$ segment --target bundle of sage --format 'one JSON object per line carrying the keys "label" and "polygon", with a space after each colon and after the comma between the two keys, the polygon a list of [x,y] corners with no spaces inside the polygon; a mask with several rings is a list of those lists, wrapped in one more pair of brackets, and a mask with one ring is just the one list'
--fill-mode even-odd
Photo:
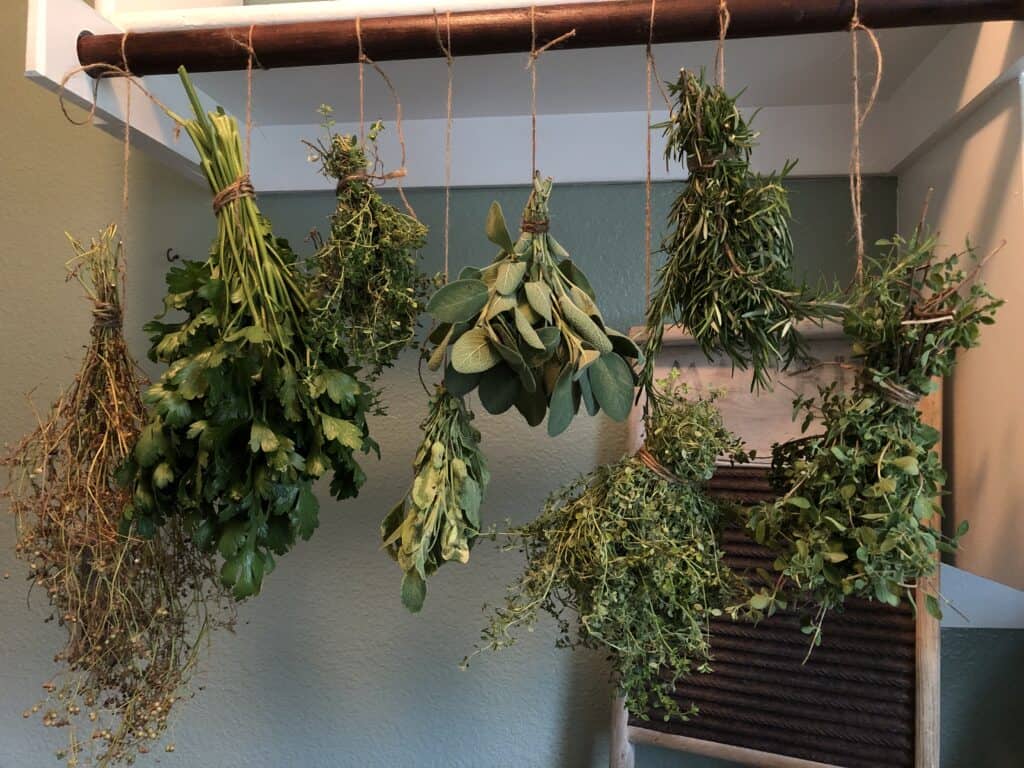
{"label": "bundle of sage", "polygon": [[[551,495],[538,519],[509,532],[511,545],[526,554],[526,569],[509,589],[505,604],[495,610],[482,635],[483,647],[496,651],[514,644],[516,630],[532,630],[542,610],[558,621],[560,647],[582,646],[606,651],[611,659],[615,683],[626,698],[628,711],[642,716],[655,710],[665,717],[686,715],[670,695],[681,676],[710,670],[708,621],[727,612],[740,616],[746,596],[744,584],[723,563],[720,540],[724,517],[732,513],[707,495],[702,487],[721,455],[744,457],[740,441],[725,429],[713,399],[691,400],[675,375],[660,384],[657,407],[648,408],[646,426],[651,439],[642,453],[599,468]],[[696,445],[692,453],[677,446]]]}
{"label": "bundle of sage", "polygon": [[471,424],[473,416],[462,399],[440,387],[431,401],[428,416],[421,426],[424,438],[413,464],[415,480],[406,497],[393,508],[381,525],[383,545],[404,571],[401,592],[403,604],[412,612],[419,612],[426,597],[426,578],[447,561],[468,562],[470,550],[481,530],[480,508],[490,476],[485,459],[479,448],[480,432]]}
{"label": "bundle of sage", "polygon": [[370,378],[377,378],[384,368],[390,367],[404,349],[416,346],[417,320],[436,281],[419,270],[419,252],[426,242],[427,227],[385,201],[373,183],[380,174],[369,168],[368,151],[376,159],[375,143],[384,125],[378,121],[371,125],[363,144],[354,135],[333,134],[329,108],[322,106],[329,138],[311,146],[325,176],[336,180],[337,207],[330,217],[330,234],[309,261],[312,294],[311,345],[315,351],[341,346],[353,364],[367,368]]}
{"label": "bundle of sage", "polygon": [[285,554],[298,538],[309,539],[318,524],[318,503],[311,484],[330,469],[334,472],[331,491],[338,499],[355,495],[364,478],[354,453],[372,448],[365,417],[375,398],[338,347],[311,353],[307,291],[287,243],[273,236],[269,222],[259,213],[244,165],[242,143],[235,120],[220,110],[206,115],[183,68],[180,72],[196,118],[175,118],[194,142],[213,193],[218,235],[206,262],[186,262],[169,270],[166,309],[186,314],[180,322],[153,321],[146,326],[152,338],[151,358],[169,367],[144,396],[153,414],[136,444],[128,469],[134,488],[133,501],[125,513],[126,523],[145,536],[174,516],[185,516],[199,545],[217,548],[224,560],[221,576],[239,600],[259,592],[263,577],[274,568],[273,554]]}
{"label": "bundle of sage", "polygon": [[144,382],[123,337],[120,280],[121,247],[113,225],[87,244],[71,239],[75,256],[68,266],[92,304],[93,324],[77,378],[34,429],[2,463],[11,469],[4,494],[18,523],[17,554],[30,564],[29,580],[47,596],[55,620],[68,631],[63,646],[53,657],[60,671],[43,685],[47,697],[23,713],[26,718],[38,713],[47,727],[68,729],[68,746],[56,754],[69,765],[128,765],[165,735],[169,720],[187,693],[202,641],[209,630],[234,622],[233,604],[218,583],[214,557],[200,550],[177,520],[149,538],[140,538],[134,529],[121,530],[121,516],[132,495],[116,478],[146,417],[139,390]]}
{"label": "bundle of sage", "polygon": [[700,76],[682,70],[678,82],[668,86],[677,103],[665,125],[667,159],[685,162],[690,179],[674,201],[669,218],[669,233],[662,246],[668,257],[659,271],[646,316],[647,343],[645,379],[653,377],[653,362],[662,343],[664,322],[677,323],[691,333],[708,358],[723,352],[737,368],[753,370],[752,388],[770,387],[771,370],[805,356],[805,345],[794,324],[805,318],[818,319],[834,315],[836,309],[827,301],[814,299],[791,279],[792,242],[789,231],[790,208],[782,182],[792,166],[788,165],[779,173],[761,177],[750,170],[750,158],[757,136],[737,107],[735,99]]}
{"label": "bundle of sage", "polygon": [[[937,259],[935,237],[916,234],[908,242],[899,238],[883,243],[889,252],[869,261],[863,281],[851,288],[844,324],[862,371],[853,393],[840,392],[834,385],[820,390],[817,398],[797,398],[794,412],[805,414],[804,431],[817,416],[824,431],[775,448],[773,459],[774,479],[781,497],[753,509],[747,523],[756,539],[779,552],[775,567],[784,578],[778,589],[753,596],[754,608],[772,610],[776,601],[790,589],[812,598],[817,610],[805,628],[818,645],[825,615],[851,595],[895,605],[911,598],[920,581],[936,572],[936,551],[952,551],[968,528],[965,521],[950,539],[928,523],[942,512],[938,499],[947,478],[934,448],[940,436],[936,429],[923,423],[916,402],[935,388],[935,378],[950,374],[958,351],[978,345],[980,325],[991,324],[1001,302],[975,281],[980,264],[969,275],[958,265],[962,259],[976,257],[969,244],[965,252]],[[928,594],[925,605],[936,617],[941,614],[937,596]]]}
{"label": "bundle of sage", "polygon": [[490,413],[501,414],[514,405],[532,426],[539,425],[548,414],[548,431],[553,437],[566,429],[583,402],[591,416],[601,410],[619,422],[628,416],[633,402],[635,376],[630,362],[641,356],[632,340],[605,325],[590,283],[549,231],[549,199],[553,182],[537,175],[525,210],[519,240],[512,242],[499,204],[491,205],[486,226],[487,237],[502,250],[488,267],[464,269],[458,279],[438,290],[426,307],[438,324],[430,336],[435,345],[428,365],[435,371],[443,365],[450,347],[450,358],[443,377],[448,391],[460,395],[478,389],[481,402]]}

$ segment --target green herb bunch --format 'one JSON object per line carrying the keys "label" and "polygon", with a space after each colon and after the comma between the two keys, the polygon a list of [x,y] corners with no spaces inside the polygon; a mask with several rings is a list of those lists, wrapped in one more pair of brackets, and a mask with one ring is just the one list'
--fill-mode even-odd
{"label": "green herb bunch", "polygon": [[[377,121],[370,128],[364,145],[355,136],[331,133],[332,120],[327,121],[328,139],[312,147],[324,175],[337,181],[337,206],[330,218],[330,234],[310,260],[312,302],[311,343],[316,350],[339,346],[347,352],[352,364],[367,368],[372,379],[378,377],[384,368],[392,366],[403,349],[416,346],[417,320],[437,282],[419,270],[419,252],[426,243],[427,227],[384,201],[374,183],[374,176],[368,166],[368,149],[375,154],[375,142],[384,125]],[[327,118],[330,108],[321,108]]]}
{"label": "green herb bunch", "polygon": [[498,203],[491,205],[486,226],[487,237],[502,250],[492,263],[483,269],[466,268],[458,279],[441,288],[426,306],[438,324],[430,336],[435,346],[428,365],[435,371],[443,365],[450,347],[450,360],[443,375],[448,390],[460,396],[478,388],[482,404],[491,414],[503,413],[514,405],[532,426],[539,425],[548,414],[548,433],[553,436],[567,429],[582,402],[591,416],[603,409],[611,418],[622,421],[630,414],[636,380],[630,361],[639,359],[640,351],[630,339],[606,326],[587,278],[549,231],[549,199],[553,182],[537,175],[524,213],[521,236],[513,243]]}
{"label": "green herb bunch", "polygon": [[[849,595],[876,600],[895,606],[905,599],[913,605],[912,595],[922,579],[935,573],[937,551],[952,551],[968,528],[965,521],[950,539],[928,524],[942,509],[937,500],[947,479],[935,447],[941,434],[923,421],[915,403],[935,388],[935,379],[951,372],[958,350],[978,345],[980,325],[992,323],[1000,302],[974,280],[977,268],[968,276],[959,265],[963,257],[976,257],[969,244],[965,253],[938,260],[935,255],[935,238],[916,235],[910,240],[881,241],[888,251],[881,259],[870,259],[863,282],[851,289],[844,325],[863,370],[854,391],[843,394],[834,385],[821,389],[817,398],[796,399],[795,414],[803,413],[805,432],[817,416],[824,431],[775,448],[772,472],[781,497],[753,509],[747,523],[755,538],[779,552],[775,566],[784,578],[778,591],[756,595],[757,607],[769,607],[787,587],[811,596],[819,608],[805,630],[820,644],[822,623],[829,610],[840,607]],[[926,596],[929,612],[941,616],[937,597]]]}
{"label": "green herb bunch", "polygon": [[473,416],[462,399],[440,387],[431,401],[428,416],[421,426],[424,438],[413,464],[414,482],[406,497],[394,507],[382,523],[381,532],[384,546],[404,571],[401,593],[403,604],[412,612],[420,611],[426,594],[426,578],[447,561],[468,562],[470,550],[481,531],[480,508],[490,477],[485,458],[479,448],[480,432],[471,424]]}
{"label": "green herb bunch", "polygon": [[[631,713],[663,712],[665,716],[684,715],[671,695],[678,680],[691,673],[709,671],[708,622],[747,600],[742,583],[723,563],[719,535],[726,511],[706,494],[702,486],[718,455],[742,452],[738,440],[723,429],[718,411],[707,401],[687,400],[684,389],[669,381],[658,407],[648,411],[647,430],[655,439],[647,446],[661,465],[656,469],[637,455],[597,469],[553,494],[536,520],[509,532],[512,547],[516,546],[526,555],[526,569],[509,589],[504,606],[496,609],[482,635],[485,647],[496,651],[514,644],[517,630],[532,630],[541,611],[558,621],[560,647],[588,647],[608,652],[614,677]],[[696,452],[660,450],[675,445],[697,446]]]}
{"label": "green herb bunch", "polygon": [[[340,348],[315,354],[307,341],[308,295],[287,242],[274,238],[270,225],[239,181],[245,179],[242,143],[235,120],[221,111],[205,115],[185,71],[180,72],[195,113],[195,120],[177,118],[195,144],[212,191],[223,202],[217,214],[218,233],[207,262],[186,262],[169,270],[166,310],[184,312],[181,322],[150,322],[151,358],[169,367],[144,396],[153,418],[143,429],[126,470],[135,491],[124,522],[146,536],[170,518],[184,515],[199,546],[217,549],[224,560],[220,576],[238,600],[259,593],[263,577],[274,568],[274,554],[284,555],[299,538],[308,539],[318,524],[318,506],[311,483],[333,469],[332,494],[341,499],[355,494],[365,478],[354,455],[371,447],[365,416],[374,395],[358,380]],[[238,193],[225,200],[225,191],[234,187]]]}
{"label": "green herb bunch", "polygon": [[782,182],[792,166],[788,164],[780,173],[763,176],[750,171],[750,158],[757,136],[738,109],[736,99],[698,75],[682,70],[678,82],[668,86],[676,102],[670,121],[663,125],[667,139],[666,158],[686,163],[690,179],[672,205],[668,223],[670,232],[661,246],[668,257],[658,271],[656,284],[647,312],[646,380],[651,380],[655,356],[662,343],[664,322],[677,323],[689,331],[708,357],[724,352],[738,369],[752,369],[752,388],[770,387],[771,370],[805,356],[805,344],[794,326],[801,319],[830,315],[829,304],[809,299],[804,288],[794,284],[791,277],[792,243],[789,231],[790,207]]}

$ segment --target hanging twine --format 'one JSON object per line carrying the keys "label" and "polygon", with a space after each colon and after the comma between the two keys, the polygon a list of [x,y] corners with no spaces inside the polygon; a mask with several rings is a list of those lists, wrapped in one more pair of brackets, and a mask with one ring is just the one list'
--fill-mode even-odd
{"label": "hanging twine", "polygon": [[531,35],[531,48],[527,66],[531,75],[531,183],[537,172],[537,62],[540,56],[549,49],[562,43],[576,35],[575,28],[555,38],[538,48],[537,44],[536,23],[536,6],[530,6]]}
{"label": "hanging twine", "polygon": [[451,45],[451,11],[446,12],[446,41],[442,41],[440,28],[436,9],[434,13],[435,31],[439,47],[446,60],[447,70],[446,128],[445,133],[445,197],[443,247],[443,269],[445,283],[449,282],[450,211],[452,158],[453,102],[453,73],[454,61]]}
{"label": "hanging twine", "polygon": [[720,88],[725,88],[725,60],[724,56],[725,52],[724,46],[731,17],[727,4],[727,0],[720,0],[718,10],[719,33],[716,54],[716,82]]}
{"label": "hanging twine", "polygon": [[[853,97],[852,138],[850,165],[850,190],[856,252],[855,280],[859,283],[863,283],[865,251],[863,224],[862,193],[863,189],[861,147],[861,130],[877,99],[883,72],[883,59],[880,44],[874,32],[863,24],[859,15],[859,0],[855,0],[853,15],[850,25]],[[870,94],[865,105],[861,106],[858,31],[864,31],[872,45],[876,60],[876,73]]]}
{"label": "hanging twine", "polygon": [[396,130],[400,147],[401,158],[400,167],[394,171],[381,174],[355,174],[350,178],[388,180],[396,180],[396,189],[409,215],[417,219],[415,211],[408,200],[400,181],[407,175],[406,164],[406,144],[404,135],[401,100],[391,80],[378,63],[368,56],[364,50],[360,17],[356,16],[355,23],[358,51],[359,112],[360,134],[360,142],[365,144],[365,87],[363,67],[366,63],[374,69],[384,82],[394,101],[396,116]]}
{"label": "hanging twine", "polygon": [[[122,291],[126,280],[124,261],[125,262],[126,247],[124,235],[128,230],[127,223],[129,208],[129,167],[131,152],[131,101],[132,89],[130,83],[125,85],[125,106],[123,144],[123,166],[121,210],[120,214],[122,238],[121,237],[122,257],[119,261],[119,269],[121,273]],[[121,40],[121,52],[122,66],[125,72],[130,72],[128,68],[126,47],[129,33],[125,32]]]}

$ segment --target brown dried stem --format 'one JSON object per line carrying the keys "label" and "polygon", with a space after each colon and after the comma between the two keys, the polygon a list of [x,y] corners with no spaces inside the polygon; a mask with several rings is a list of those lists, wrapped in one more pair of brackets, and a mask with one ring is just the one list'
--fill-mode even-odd
{"label": "brown dried stem", "polygon": [[233,625],[232,607],[218,580],[212,557],[198,550],[181,525],[173,521],[146,539],[133,529],[123,530],[122,514],[130,494],[115,478],[131,451],[146,413],[139,393],[144,380],[130,356],[121,329],[118,262],[122,251],[113,225],[87,246],[71,239],[76,256],[69,264],[69,276],[79,280],[94,308],[91,335],[77,378],[28,436],[1,462],[10,469],[5,491],[18,525],[17,554],[28,563],[32,585],[45,590],[56,620],[67,629],[67,643],[54,657],[62,670],[43,686],[47,696],[24,713],[26,718],[41,712],[44,726],[69,728],[68,748],[57,753],[69,766],[129,764],[163,735],[173,705],[185,696],[201,641],[213,627]]}

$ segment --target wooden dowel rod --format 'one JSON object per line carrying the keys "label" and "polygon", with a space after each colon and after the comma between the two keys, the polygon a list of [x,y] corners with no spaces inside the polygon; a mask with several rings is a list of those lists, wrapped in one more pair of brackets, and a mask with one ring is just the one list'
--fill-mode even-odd
{"label": "wooden dowel rod", "polygon": [[[249,26],[147,32],[129,35],[125,47],[128,67],[135,75],[172,74],[182,64],[194,72],[246,69]],[[577,33],[558,47],[587,48],[646,44],[651,0],[615,0],[611,2],[588,2],[536,7],[537,45],[541,45],[574,28]],[[353,63],[359,57],[354,19],[256,25],[251,43],[262,68],[272,68]],[[854,0],[730,0],[730,39],[832,32],[849,28]],[[866,25],[874,29],[1024,19],[1024,0],[860,0],[860,16]],[[531,38],[530,8],[454,12],[451,17],[452,52],[457,57],[530,51]],[[366,54],[378,61],[439,57],[434,14],[361,19],[361,31]],[[658,0],[654,40],[657,44],[717,39],[719,0]],[[78,39],[78,56],[82,65],[99,64],[122,65],[122,34],[91,35],[86,32]]]}

